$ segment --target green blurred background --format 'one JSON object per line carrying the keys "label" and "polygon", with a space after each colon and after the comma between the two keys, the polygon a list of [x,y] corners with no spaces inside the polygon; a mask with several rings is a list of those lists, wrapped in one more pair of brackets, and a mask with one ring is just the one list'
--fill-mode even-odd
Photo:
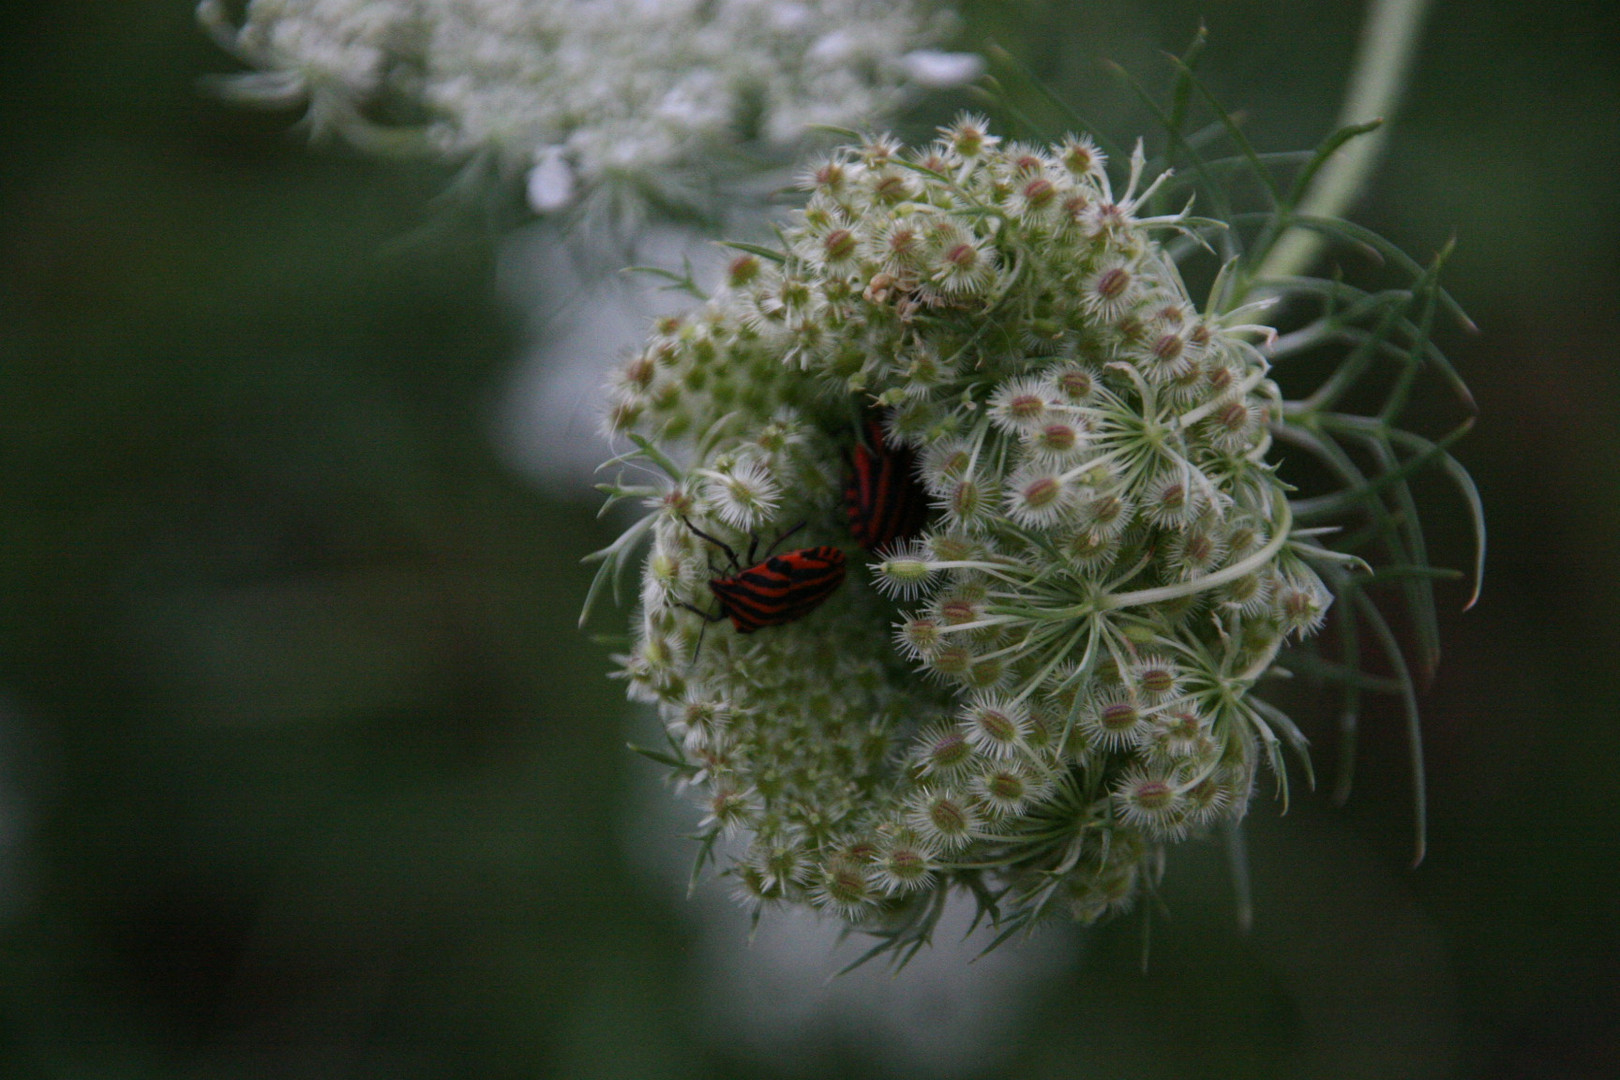
{"label": "green blurred background", "polygon": [[[622,744],[643,727],[575,620],[587,581],[578,559],[610,538],[589,491],[552,495],[501,463],[490,430],[525,331],[495,290],[500,232],[436,203],[445,172],[381,164],[289,135],[290,116],[238,112],[199,92],[198,77],[233,67],[195,28],[189,2],[70,0],[0,7],[0,1055],[0,1075],[43,1078],[428,1077],[1088,1077],[1605,1078],[1620,1075],[1620,694],[1616,352],[1620,337],[1620,20],[1612,3],[1439,0],[1385,167],[1358,217],[1422,258],[1457,237],[1447,280],[1482,332],[1442,339],[1480,400],[1481,425],[1460,450],[1488,502],[1492,550],[1484,601],[1462,616],[1463,589],[1445,591],[1446,658],[1424,698],[1432,807],[1429,860],[1409,870],[1410,794],[1399,716],[1368,716],[1356,792],[1345,809],[1307,792],[1284,818],[1264,799],[1250,818],[1257,923],[1240,933],[1219,854],[1207,843],[1174,852],[1146,975],[1138,919],[1087,934],[1056,932],[969,968],[958,951],[914,974],[859,976],[827,989],[821,942],[766,925],[751,949],[717,882],[683,897],[683,812]],[[1110,57],[1154,83],[1203,19],[1214,38],[1203,74],[1266,150],[1305,146],[1332,124],[1359,19],[1355,6],[1314,0],[979,1],[966,5],[968,43],[994,38],[1117,133],[1151,128],[1099,62]],[[1438,560],[1469,558],[1461,506],[1438,484],[1429,491]],[[927,102],[908,122],[924,132],[961,101]]]}

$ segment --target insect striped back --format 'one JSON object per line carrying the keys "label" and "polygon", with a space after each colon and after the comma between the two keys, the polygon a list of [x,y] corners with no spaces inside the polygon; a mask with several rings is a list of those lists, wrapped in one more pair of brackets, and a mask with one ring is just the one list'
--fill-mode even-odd
{"label": "insect striped back", "polygon": [[762,627],[780,625],[802,617],[826,600],[842,583],[845,577],[845,556],[841,550],[830,545],[799,549],[773,556],[732,576],[710,580],[709,586],[719,602],[723,614],[730,617],[738,633],[749,633]]}
{"label": "insect striped back", "polygon": [[843,502],[852,535],[870,552],[916,536],[923,528],[929,507],[926,491],[916,476],[913,453],[908,447],[887,444],[880,422],[870,418],[866,425],[866,444],[857,442],[849,458],[850,473],[843,492]]}

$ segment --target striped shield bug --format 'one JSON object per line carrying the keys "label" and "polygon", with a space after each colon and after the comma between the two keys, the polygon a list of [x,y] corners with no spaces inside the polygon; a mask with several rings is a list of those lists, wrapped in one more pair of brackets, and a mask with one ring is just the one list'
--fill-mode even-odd
{"label": "striped shield bug", "polygon": [[858,441],[848,457],[849,472],[843,493],[843,503],[852,535],[869,552],[875,552],[896,542],[911,539],[922,530],[929,508],[927,493],[916,476],[913,453],[908,447],[887,443],[880,422],[869,417],[865,426],[865,442]]}
{"label": "striped shield bug", "polygon": [[[711,623],[729,616],[738,633],[750,633],[762,627],[780,625],[799,619],[824,602],[842,583],[845,577],[845,555],[837,547],[821,546],[796,549],[778,555],[768,554],[762,562],[754,562],[757,537],[750,542],[747,568],[730,546],[685,522],[693,533],[724,551],[729,559],[729,575],[715,577],[708,583],[720,606],[720,613],[710,613],[682,604]],[[772,549],[803,526],[803,522],[780,535],[772,545]]]}

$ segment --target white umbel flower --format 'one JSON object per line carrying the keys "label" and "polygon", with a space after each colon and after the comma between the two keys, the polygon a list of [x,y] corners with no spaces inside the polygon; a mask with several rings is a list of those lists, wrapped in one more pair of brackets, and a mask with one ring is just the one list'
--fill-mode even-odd
{"label": "white umbel flower", "polygon": [[[306,103],[313,124],[364,146],[380,144],[495,162],[498,174],[525,173],[527,201],[539,213],[555,212],[608,185],[619,195],[649,192],[676,198],[713,171],[724,146],[740,138],[784,147],[800,142],[811,125],[855,125],[894,109],[909,91],[962,85],[982,73],[981,57],[935,49],[951,22],[933,0],[801,0],[791,4],[730,0],[250,0],[238,27],[221,0],[202,0],[198,16],[223,45],[260,72],[236,76],[226,89],[238,100],[277,107]],[[406,123],[383,117],[426,117]]]}
{"label": "white umbel flower", "polygon": [[[1291,421],[1251,323],[1232,327],[1222,291],[1200,308],[1157,236],[1201,227],[1191,216],[1139,217],[1146,160],[1133,154],[1123,198],[1114,197],[1094,147],[1078,138],[1047,148],[1001,142],[968,116],[916,151],[878,137],[825,158],[807,173],[808,205],[780,228],[780,252],[751,264],[687,318],[663,322],[617,385],[656,373],[639,413],[613,424],[672,488],[703,478],[702,528],[738,552],[791,534],[793,549],[708,585],[729,606],[732,625],[704,625],[707,611],[646,601],[631,625],[637,642],[706,640],[687,666],[676,668],[648,645],[623,661],[633,691],[656,700],[673,738],[689,738],[688,694],[730,705],[724,748],[677,764],[726,801],[769,849],[792,849],[804,875],[769,898],[816,907],[879,933],[916,918],[912,943],[926,939],[930,906],[955,887],[995,896],[1001,919],[1038,919],[1060,901],[1085,920],[1123,910],[1156,873],[1164,847],[1246,814],[1257,773],[1305,735],[1253,690],[1283,650],[1318,631],[1360,560],[1322,547],[1295,525],[1295,505],[1320,515],[1322,503],[1299,501],[1266,450]],[[1095,233],[1052,225],[1036,180],[1111,211]],[[944,249],[985,279],[954,290],[930,267]],[[802,420],[792,441],[766,437],[786,407]],[[744,464],[771,451],[770,496]],[[718,505],[752,489],[748,512]],[[709,834],[718,841],[728,823],[716,814]],[[950,358],[925,371],[917,357]],[[897,185],[896,161],[914,165]]]}

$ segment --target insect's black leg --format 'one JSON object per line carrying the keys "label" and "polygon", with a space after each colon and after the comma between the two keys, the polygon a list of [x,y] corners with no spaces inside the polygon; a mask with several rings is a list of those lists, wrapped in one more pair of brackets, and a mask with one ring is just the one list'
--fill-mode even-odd
{"label": "insect's black leg", "polygon": [[695,667],[697,660],[701,653],[701,649],[706,633],[708,624],[720,621],[725,617],[723,611],[712,614],[703,611],[690,604],[683,602],[676,602],[677,606],[681,607],[698,615],[703,621],[698,640],[695,645],[688,668]]}
{"label": "insect's black leg", "polygon": [[683,602],[676,602],[676,606],[683,608],[697,615],[707,623],[711,623],[721,621],[724,617],[723,611],[712,613],[706,612],[690,604]]}
{"label": "insect's black leg", "polygon": [[733,568],[741,565],[736,554],[731,547],[718,539],[696,528],[686,517],[682,516],[682,520],[693,533],[717,547],[726,553]]}

